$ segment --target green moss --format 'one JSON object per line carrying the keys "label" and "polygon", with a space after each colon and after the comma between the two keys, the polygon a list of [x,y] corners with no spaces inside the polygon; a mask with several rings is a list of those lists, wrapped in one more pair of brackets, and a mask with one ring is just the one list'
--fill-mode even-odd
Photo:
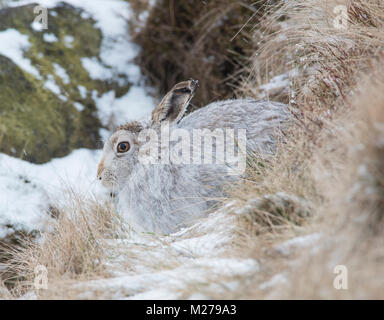
{"label": "green moss", "polygon": [[[43,163],[54,157],[64,156],[74,149],[80,147],[95,148],[100,147],[98,131],[101,125],[96,116],[96,109],[95,102],[92,98],[92,92],[96,90],[99,96],[107,91],[114,90],[117,96],[121,96],[128,92],[130,85],[127,78],[124,85],[119,85],[116,80],[104,81],[91,79],[87,70],[83,68],[81,59],[85,57],[99,59],[102,37],[101,31],[96,27],[93,19],[83,15],[83,10],[63,3],[49,10],[48,29],[40,32],[33,30],[31,25],[35,18],[33,9],[36,5],[31,5],[0,10],[0,31],[12,28],[28,36],[31,46],[24,54],[40,73],[42,80],[37,79],[32,75],[22,70],[6,57],[0,56],[0,151],[38,163]],[[49,77],[53,78],[60,89],[65,101],[44,87],[44,83]],[[55,72],[54,63],[65,69],[70,79],[70,83],[65,83]],[[54,34],[58,40],[54,42],[45,42],[44,33]],[[80,94],[79,86],[85,87],[89,93],[84,97]],[[81,103],[85,108],[80,112],[73,106],[76,102]],[[69,35],[73,40],[70,44],[66,40]]]}

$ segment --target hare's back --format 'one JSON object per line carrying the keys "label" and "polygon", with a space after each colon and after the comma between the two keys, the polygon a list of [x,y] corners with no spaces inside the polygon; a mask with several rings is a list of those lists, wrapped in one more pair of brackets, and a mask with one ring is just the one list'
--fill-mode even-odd
{"label": "hare's back", "polygon": [[235,100],[228,100],[215,102],[192,113],[181,120],[178,126],[187,129],[202,129],[206,128],[212,130],[220,128],[246,129],[248,141],[258,145],[273,144],[277,133],[286,124],[290,117],[290,113],[287,105],[277,102],[261,101],[250,99],[237,99]]}

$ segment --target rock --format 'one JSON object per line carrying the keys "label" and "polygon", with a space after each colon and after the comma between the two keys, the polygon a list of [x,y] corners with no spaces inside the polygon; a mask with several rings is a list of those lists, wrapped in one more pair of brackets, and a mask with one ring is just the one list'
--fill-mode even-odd
{"label": "rock", "polygon": [[[99,56],[103,36],[95,21],[81,9],[65,3],[60,3],[56,6],[48,10],[49,26],[48,30],[41,30],[33,24],[35,17],[34,10],[35,4],[0,9],[0,40],[7,33],[29,42],[22,52],[18,60],[14,58],[14,54],[6,52],[8,46],[4,46],[0,52],[0,151],[35,163],[44,163],[55,157],[61,157],[68,154],[74,149],[83,147],[93,149],[100,148],[99,129],[103,127],[97,116],[95,98],[113,89],[118,97],[126,94],[130,87],[129,80],[116,82],[112,79],[104,80],[93,79],[82,63],[82,58],[89,58],[102,64]],[[32,72],[20,64],[19,59],[25,60],[37,72]]]}

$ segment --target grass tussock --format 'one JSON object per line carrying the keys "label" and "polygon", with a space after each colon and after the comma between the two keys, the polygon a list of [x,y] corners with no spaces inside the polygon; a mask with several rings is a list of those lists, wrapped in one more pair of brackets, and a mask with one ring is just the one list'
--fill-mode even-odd
{"label": "grass tussock", "polygon": [[104,270],[106,257],[105,246],[105,241],[115,237],[122,232],[121,222],[109,204],[99,203],[95,200],[83,198],[76,194],[70,193],[63,207],[51,209],[53,219],[47,224],[46,229],[39,237],[23,239],[22,246],[8,246],[7,252],[10,257],[5,264],[7,268],[3,278],[13,296],[20,296],[35,289],[34,284],[39,266],[46,268],[49,279],[49,290],[42,290],[47,298],[54,298],[57,286],[64,287],[66,283],[73,283],[77,281],[93,279],[105,276]]}
{"label": "grass tussock", "polygon": [[[306,224],[311,215],[311,206],[315,204],[318,195],[314,183],[310,178],[308,169],[310,162],[305,156],[304,140],[306,136],[300,128],[295,128],[295,132],[290,132],[296,139],[292,137],[281,144],[274,157],[262,160],[255,155],[251,155],[248,161],[246,178],[242,180],[229,190],[230,200],[236,199],[236,205],[243,209],[239,210],[244,214],[253,234],[259,237],[264,236],[268,238],[280,237],[283,232],[290,231],[296,233]],[[299,146],[297,138],[303,145]]]}
{"label": "grass tussock", "polygon": [[[384,96],[383,58],[384,46],[384,4],[379,1],[288,1],[265,18],[256,34],[264,43],[251,59],[251,66],[239,90],[248,95],[259,97],[267,95],[263,85],[276,83],[277,78],[289,74],[288,88],[273,86],[275,97],[284,92],[292,107],[297,108],[302,116],[270,165],[261,170],[251,170],[257,176],[251,174],[240,197],[247,199],[267,193],[282,192],[302,198],[310,209],[311,217],[301,229],[273,228],[275,237],[264,243],[259,236],[250,248],[250,254],[267,262],[264,266],[264,277],[255,277],[249,290],[244,293],[243,298],[289,298],[307,299],[318,298],[381,298],[384,285],[380,264],[383,258],[380,248],[383,238],[383,136]],[[287,255],[276,249],[280,239],[290,239],[295,234],[315,233],[321,236],[321,243],[292,251]],[[338,265],[346,266],[349,273],[349,290],[336,290],[333,285],[335,275],[334,268]],[[335,28],[333,24],[335,16],[333,9],[337,5],[345,5],[348,18],[346,30]],[[277,286],[269,286],[268,280],[282,279]]]}
{"label": "grass tussock", "polygon": [[[318,209],[318,214],[321,219],[321,229],[326,236],[326,245],[312,261],[307,258],[302,257],[303,261],[299,269],[294,272],[291,281],[296,284],[295,289],[289,288],[284,297],[291,297],[361,299],[379,299],[383,297],[384,280],[381,266],[384,256],[382,249],[384,220],[384,169],[383,164],[384,148],[383,141],[384,133],[383,129],[384,117],[384,82],[382,62],[376,66],[373,79],[371,74],[361,86],[361,92],[357,94],[353,103],[351,114],[336,121],[331,126],[333,136],[332,143],[334,149],[331,156],[323,147],[318,154],[317,166],[315,166],[317,181],[327,200],[324,205]],[[348,290],[335,290],[331,284],[334,277],[334,268],[338,265],[345,265],[348,270]],[[333,178],[326,178],[324,174],[319,174],[319,170],[330,170],[334,174]],[[328,142],[331,134],[324,131],[323,139]],[[341,134],[339,128],[343,128]]]}
{"label": "grass tussock", "polygon": [[[320,138],[324,145],[317,150],[311,169],[315,183],[323,200],[320,206],[314,209],[316,220],[313,226],[306,228],[305,232],[317,232],[321,240],[313,246],[291,250],[287,256],[270,246],[267,253],[257,252],[258,258],[268,256],[267,276],[254,282],[254,287],[246,292],[245,296],[256,298],[295,299],[381,299],[384,285],[382,270],[382,263],[384,256],[382,249],[383,237],[384,187],[383,152],[384,90],[383,64],[377,64],[374,72],[379,71],[372,80],[372,74],[362,79],[359,93],[355,95],[349,114],[340,116],[325,127]],[[347,271],[346,289],[336,290],[333,283],[338,273],[337,266],[345,267]],[[271,279],[278,274],[285,280],[274,288],[262,289],[266,279]]]}

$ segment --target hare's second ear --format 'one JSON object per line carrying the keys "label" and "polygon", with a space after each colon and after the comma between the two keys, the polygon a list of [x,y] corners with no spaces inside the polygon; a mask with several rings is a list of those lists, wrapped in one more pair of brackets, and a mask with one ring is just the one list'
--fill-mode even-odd
{"label": "hare's second ear", "polygon": [[162,121],[167,120],[170,122],[178,122],[181,118],[185,112],[187,108],[190,101],[194,95],[198,86],[198,80],[189,80],[177,84],[173,87],[171,91],[167,93],[158,106],[153,110],[152,115],[152,120],[154,124],[159,123]]}

